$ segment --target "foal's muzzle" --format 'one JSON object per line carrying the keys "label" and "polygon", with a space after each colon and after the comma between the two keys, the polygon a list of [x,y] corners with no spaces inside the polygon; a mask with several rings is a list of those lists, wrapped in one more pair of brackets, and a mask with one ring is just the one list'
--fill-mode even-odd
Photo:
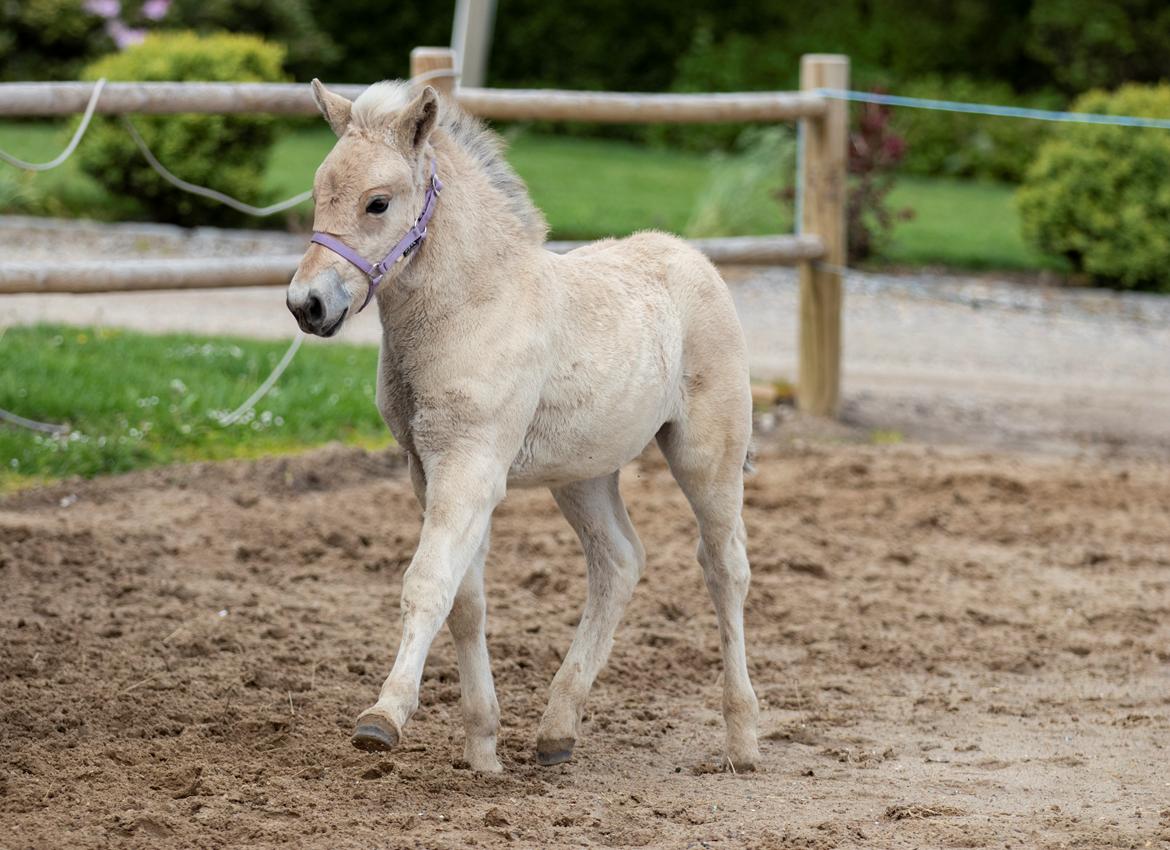
{"label": "foal's muzzle", "polygon": [[286,304],[289,310],[296,319],[301,330],[307,333],[329,338],[340,329],[348,313],[348,308],[343,309],[339,316],[331,316],[322,298],[314,292],[310,292],[302,301],[295,302],[290,294],[286,299]]}

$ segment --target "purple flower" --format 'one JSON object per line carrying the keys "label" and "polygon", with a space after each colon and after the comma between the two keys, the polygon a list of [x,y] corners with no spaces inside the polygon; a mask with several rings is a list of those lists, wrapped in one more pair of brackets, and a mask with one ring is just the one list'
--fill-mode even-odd
{"label": "purple flower", "polygon": [[161,20],[167,13],[171,4],[171,0],[146,0],[141,7],[141,12],[143,16],[150,20],[155,21]]}
{"label": "purple flower", "polygon": [[121,8],[120,0],[86,0],[83,4],[83,8],[90,13],[108,20],[115,18],[120,14]]}
{"label": "purple flower", "polygon": [[112,20],[107,22],[106,30],[120,50],[143,42],[146,36],[146,30],[127,27],[121,20]]}

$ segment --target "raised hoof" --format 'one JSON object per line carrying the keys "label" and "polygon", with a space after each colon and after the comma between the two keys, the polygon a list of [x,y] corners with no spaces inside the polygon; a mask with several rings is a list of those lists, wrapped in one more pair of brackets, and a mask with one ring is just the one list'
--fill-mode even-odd
{"label": "raised hoof", "polygon": [[358,718],[352,740],[353,745],[360,750],[368,752],[379,752],[391,750],[398,744],[399,734],[393,723],[389,719],[378,714],[368,713],[362,715]]}
{"label": "raised hoof", "polygon": [[551,766],[571,761],[575,741],[562,739],[556,741],[538,742],[536,757],[537,763],[543,766]]}

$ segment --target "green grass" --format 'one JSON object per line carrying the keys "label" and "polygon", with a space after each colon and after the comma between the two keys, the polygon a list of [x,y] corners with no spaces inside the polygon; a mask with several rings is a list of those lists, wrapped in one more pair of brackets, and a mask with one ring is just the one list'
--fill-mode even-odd
{"label": "green grass", "polygon": [[891,195],[891,207],[898,208],[908,207],[914,211],[913,219],[898,224],[882,259],[894,263],[910,265],[938,265],[983,269],[1064,269],[1067,265],[1060,259],[1041,253],[1023,240],[1018,213],[1014,201],[1014,187],[1002,184],[939,178],[904,177],[900,179]]}
{"label": "green grass", "polygon": [[657,228],[679,233],[685,231],[695,200],[710,178],[711,166],[706,159],[687,153],[658,150],[616,141],[519,135],[510,144],[509,159],[526,182],[535,202],[545,212],[555,239],[587,239],[626,234],[640,229]]}
{"label": "green grass", "polygon": [[253,416],[231,427],[218,424],[217,413],[235,410],[270,372],[286,348],[286,343],[177,335],[151,336],[113,330],[36,326],[9,329],[0,336],[0,407],[33,419],[70,425],[72,433],[65,437],[46,436],[0,423],[0,492],[30,481],[73,475],[91,476],[180,461],[242,457],[291,450],[335,440],[369,446],[387,445],[391,439],[373,404],[377,348],[336,343],[304,345],[275,388],[258,405]]}
{"label": "green grass", "polygon": [[[752,234],[783,232],[791,227],[790,214],[772,197],[782,178],[779,161],[774,180],[763,180],[743,162],[733,158],[659,149],[617,141],[534,135],[513,128],[509,156],[548,218],[553,238],[590,239],[652,227],[695,236],[696,212],[730,180],[739,184],[730,201],[736,205],[725,232]],[[944,179],[901,178],[893,195],[893,205],[914,209],[914,219],[899,223],[881,261],[899,264],[1011,269],[1065,268],[1061,260],[1039,253],[1022,241],[1011,185]],[[28,175],[0,167],[0,209],[103,218],[114,206],[105,190],[70,163],[46,174]],[[323,126],[315,128],[298,127],[279,134],[265,177],[265,189],[281,199],[309,187],[313,173],[334,142],[333,134]],[[61,127],[45,123],[11,122],[0,124],[0,147],[27,158],[46,159],[63,147],[65,135]],[[297,212],[307,218],[312,212],[308,201]]]}
{"label": "green grass", "polygon": [[[23,172],[0,162],[0,212],[19,212],[32,214],[103,219],[114,206],[110,195],[98,182],[81,171],[74,156],[56,169],[40,173]],[[21,121],[0,123],[0,148],[27,161],[42,162],[55,157],[64,147],[68,140],[63,124]]]}
{"label": "green grass", "polygon": [[[509,159],[528,185],[532,196],[549,221],[554,239],[593,239],[653,227],[681,233],[686,229],[695,201],[715,172],[713,162],[705,157],[615,141],[516,134],[509,140]],[[281,197],[291,196],[311,185],[313,173],[337,139],[325,127],[284,135],[274,147],[265,185]],[[770,233],[778,227],[772,223]]]}

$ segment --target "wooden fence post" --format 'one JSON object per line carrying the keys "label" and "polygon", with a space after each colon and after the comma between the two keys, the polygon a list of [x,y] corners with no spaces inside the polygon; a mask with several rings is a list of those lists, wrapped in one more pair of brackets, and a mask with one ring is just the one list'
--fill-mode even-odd
{"label": "wooden fence post", "polygon": [[[432,72],[447,71],[453,71],[456,67],[454,51],[448,48],[426,47],[417,47],[411,50],[410,59],[410,74],[412,78]],[[433,87],[442,94],[452,95],[455,88],[455,79],[453,75],[437,74],[424,82]]]}
{"label": "wooden fence post", "polygon": [[[800,234],[819,236],[825,247],[824,262],[828,268],[809,262],[800,264],[799,359],[797,397],[799,409],[821,416],[833,417],[837,411],[840,391],[842,290],[840,273],[835,267],[843,266],[848,258],[845,210],[847,194],[848,108],[845,101],[829,100],[824,117],[803,120],[803,167],[801,175]],[[802,56],[800,83],[802,92],[824,88],[849,89],[849,60],[847,56],[814,54]]]}

